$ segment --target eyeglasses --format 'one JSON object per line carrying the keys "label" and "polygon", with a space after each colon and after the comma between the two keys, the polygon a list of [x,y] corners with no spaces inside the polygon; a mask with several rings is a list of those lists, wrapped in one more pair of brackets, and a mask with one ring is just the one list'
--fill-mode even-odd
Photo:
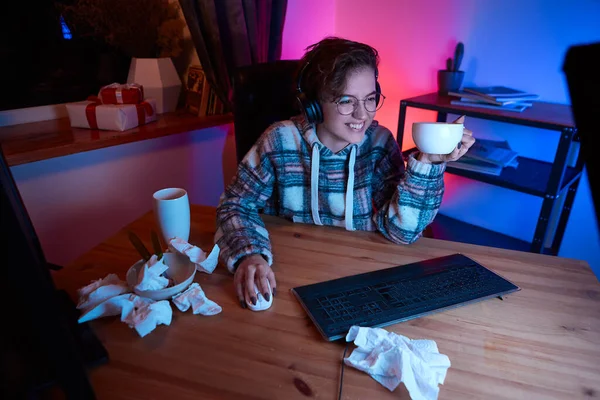
{"label": "eyeglasses", "polygon": [[[380,109],[384,102],[385,96],[380,93],[376,93],[369,95],[366,99],[360,100],[353,96],[349,95],[344,95],[334,102],[337,106],[338,112],[343,115],[347,115],[351,114],[355,112],[360,102],[364,103],[365,110],[369,112],[374,112]],[[379,96],[379,102],[376,100]]]}

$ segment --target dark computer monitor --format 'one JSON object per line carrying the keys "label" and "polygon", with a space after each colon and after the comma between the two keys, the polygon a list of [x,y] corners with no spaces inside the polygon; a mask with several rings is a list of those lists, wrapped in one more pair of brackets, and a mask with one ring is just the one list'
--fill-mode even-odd
{"label": "dark computer monitor", "polygon": [[64,291],[57,291],[46,259],[37,235],[2,151],[0,151],[0,241],[0,287],[3,327],[0,331],[0,398],[11,399],[34,399],[51,386],[53,390],[61,390],[67,399],[91,399],[96,397],[87,375],[87,369],[108,359],[107,351],[86,324],[77,324],[78,310]]}
{"label": "dark computer monitor", "polygon": [[598,227],[600,230],[600,162],[596,148],[592,147],[592,136],[600,136],[600,71],[596,61],[600,55],[600,42],[588,44],[576,45],[569,48],[565,57],[563,68],[566,77],[571,103],[573,116],[581,145],[581,155],[587,171],[588,179],[594,205]]}

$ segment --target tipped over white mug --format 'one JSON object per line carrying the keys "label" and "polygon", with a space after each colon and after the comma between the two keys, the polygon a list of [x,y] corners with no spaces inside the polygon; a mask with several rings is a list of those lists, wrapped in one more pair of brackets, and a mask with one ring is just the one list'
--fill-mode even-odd
{"label": "tipped over white mug", "polygon": [[172,238],[177,237],[185,241],[189,241],[190,227],[190,206],[187,192],[183,189],[179,188],[165,188],[154,193],[153,197],[155,218],[165,243],[169,243]]}
{"label": "tipped over white mug", "polygon": [[435,154],[449,154],[455,149],[462,138],[464,125],[457,123],[435,122],[415,122],[412,126],[412,136],[416,146],[422,153]]}

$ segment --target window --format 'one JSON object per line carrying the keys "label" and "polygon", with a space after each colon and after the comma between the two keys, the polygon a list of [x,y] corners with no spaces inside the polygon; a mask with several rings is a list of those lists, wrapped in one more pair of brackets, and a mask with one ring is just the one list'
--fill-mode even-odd
{"label": "window", "polygon": [[70,30],[65,21],[64,20],[64,19],[61,15],[60,20],[62,32],[62,35],[64,39],[68,40],[72,39],[72,35]]}
{"label": "window", "polygon": [[89,38],[78,37],[76,33],[71,31],[59,13],[54,1],[31,2],[18,0],[2,2],[0,6],[0,52],[2,60],[0,64],[0,87],[3,93],[0,97],[0,111],[22,108],[84,100],[90,95],[97,94],[100,87],[107,84],[126,81],[130,59],[103,43]]}

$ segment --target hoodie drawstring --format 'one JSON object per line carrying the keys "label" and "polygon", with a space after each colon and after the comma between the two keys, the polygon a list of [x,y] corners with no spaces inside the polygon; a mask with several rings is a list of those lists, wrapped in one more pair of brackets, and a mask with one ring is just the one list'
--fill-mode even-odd
{"label": "hoodie drawstring", "polygon": [[[319,178],[320,156],[319,148],[317,143],[314,143],[312,147],[311,168],[311,210],[313,221],[316,225],[323,225],[320,219],[319,212],[319,203],[318,190]],[[348,175],[345,202],[345,226],[347,230],[355,230],[353,225],[354,187],[355,174],[354,171],[356,158],[357,146],[353,145],[351,149],[348,167]]]}
{"label": "hoodie drawstring", "polygon": [[317,142],[312,145],[311,172],[311,210],[313,221],[316,225],[323,225],[320,219],[319,212],[319,203],[318,194],[319,176],[320,154]]}
{"label": "hoodie drawstring", "polygon": [[356,146],[352,146],[350,154],[350,158],[348,166],[348,176],[346,192],[345,207],[345,224],[347,230],[355,230],[353,224],[353,205],[354,183],[354,171],[356,156]]}

